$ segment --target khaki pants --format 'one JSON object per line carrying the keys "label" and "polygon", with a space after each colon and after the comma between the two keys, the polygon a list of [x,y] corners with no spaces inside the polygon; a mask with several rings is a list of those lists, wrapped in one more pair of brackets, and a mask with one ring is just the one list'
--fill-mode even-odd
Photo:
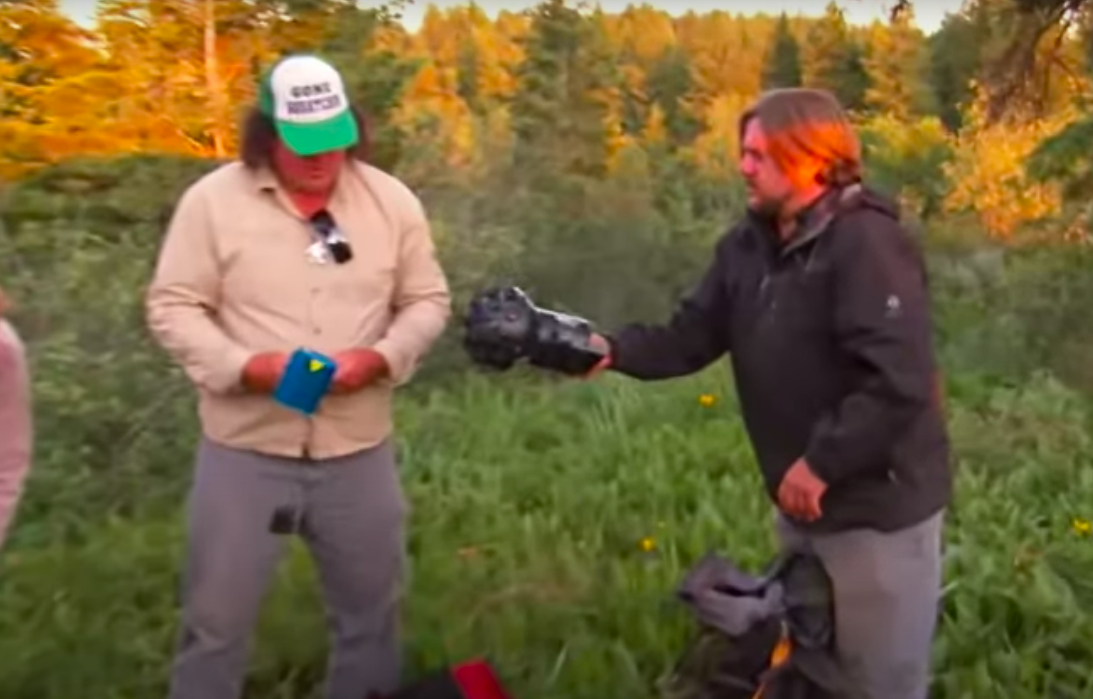
{"label": "khaki pants", "polygon": [[321,462],[280,458],[231,449],[205,440],[199,445],[195,477],[188,505],[188,542],[182,593],[182,622],[171,680],[170,699],[238,699],[242,694],[251,636],[259,615],[261,603],[288,541],[286,536],[270,532],[271,519],[278,508],[292,506],[304,517],[300,534],[316,562],[330,625],[332,653],[328,668],[326,699],[361,699],[373,692],[391,692],[399,683],[400,662],[397,618],[403,573],[405,503],[390,442],[357,454]]}
{"label": "khaki pants", "polygon": [[939,611],[942,571],[941,535],[944,512],[940,512],[920,523],[904,529],[887,533],[864,529],[828,534],[806,534],[779,513],[776,519],[776,529],[784,546],[813,552],[821,559],[832,581],[835,601],[835,634],[838,653],[850,675],[871,699],[927,699],[928,693],[932,642]]}

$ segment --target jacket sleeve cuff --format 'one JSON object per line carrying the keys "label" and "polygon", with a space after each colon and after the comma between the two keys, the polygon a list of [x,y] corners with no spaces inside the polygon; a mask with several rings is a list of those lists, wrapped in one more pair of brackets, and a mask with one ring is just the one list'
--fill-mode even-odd
{"label": "jacket sleeve cuff", "polygon": [[830,486],[840,480],[841,476],[839,472],[837,462],[826,454],[815,450],[809,450],[802,458],[812,473],[826,484]]}
{"label": "jacket sleeve cuff", "polygon": [[615,369],[618,364],[618,341],[614,335],[605,333],[600,336],[604,338],[607,345],[607,350],[608,368]]}

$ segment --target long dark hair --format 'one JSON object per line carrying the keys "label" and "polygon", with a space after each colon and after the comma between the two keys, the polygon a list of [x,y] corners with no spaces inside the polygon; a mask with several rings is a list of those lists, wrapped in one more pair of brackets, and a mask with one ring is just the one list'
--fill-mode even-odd
{"label": "long dark hair", "polygon": [[[251,107],[243,120],[240,142],[240,158],[247,167],[254,169],[268,165],[273,146],[277,139],[277,134],[271,118],[264,114],[256,107]],[[367,120],[362,111],[355,106],[349,107],[357,124],[360,137],[358,143],[346,150],[349,156],[362,162],[368,162],[370,150],[370,135]]]}
{"label": "long dark hair", "polygon": [[804,88],[781,88],[765,92],[742,116],[739,122],[739,136],[742,143],[746,125],[755,117],[767,135],[771,154],[781,170],[799,186],[806,184],[801,178],[816,165],[820,166],[819,179],[825,184],[841,188],[862,180],[863,171],[861,144],[844,109],[833,94],[824,90]]}

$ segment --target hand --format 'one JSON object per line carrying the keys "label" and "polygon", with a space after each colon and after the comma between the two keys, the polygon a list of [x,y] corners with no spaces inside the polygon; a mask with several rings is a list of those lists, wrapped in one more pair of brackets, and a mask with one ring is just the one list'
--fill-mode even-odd
{"label": "hand", "polygon": [[590,343],[593,348],[603,353],[604,357],[586,373],[581,377],[587,380],[593,378],[609,368],[611,363],[610,346],[606,339],[601,335],[597,333],[593,333],[590,339]]}
{"label": "hand", "polygon": [[368,348],[357,348],[337,353],[334,357],[337,367],[331,383],[330,393],[339,394],[352,393],[371,384],[375,381],[389,372],[389,368],[385,358],[380,353]]}
{"label": "hand", "polygon": [[810,522],[822,517],[821,500],[827,488],[826,484],[812,472],[805,460],[801,458],[794,463],[785,475],[777,493],[779,506],[787,514],[795,518]]}
{"label": "hand", "polygon": [[253,355],[244,366],[242,373],[242,383],[249,390],[261,393],[269,393],[274,391],[280,380],[289,361],[289,355],[281,352],[266,352]]}

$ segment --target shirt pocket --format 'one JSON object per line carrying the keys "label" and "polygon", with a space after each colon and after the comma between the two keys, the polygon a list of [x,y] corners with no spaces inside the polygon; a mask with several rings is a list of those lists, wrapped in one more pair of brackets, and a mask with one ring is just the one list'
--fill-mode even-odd
{"label": "shirt pocket", "polygon": [[279,318],[302,318],[310,290],[310,266],[306,253],[309,242],[305,229],[294,230],[294,225],[268,219],[238,229],[223,246],[220,270],[222,295],[234,305]]}
{"label": "shirt pocket", "polygon": [[356,305],[393,305],[397,286],[397,265],[394,255],[387,250],[385,246],[371,246],[367,250],[353,249],[354,258],[344,264],[338,265],[331,262],[319,271],[318,277],[323,279],[327,298],[332,302]]}

